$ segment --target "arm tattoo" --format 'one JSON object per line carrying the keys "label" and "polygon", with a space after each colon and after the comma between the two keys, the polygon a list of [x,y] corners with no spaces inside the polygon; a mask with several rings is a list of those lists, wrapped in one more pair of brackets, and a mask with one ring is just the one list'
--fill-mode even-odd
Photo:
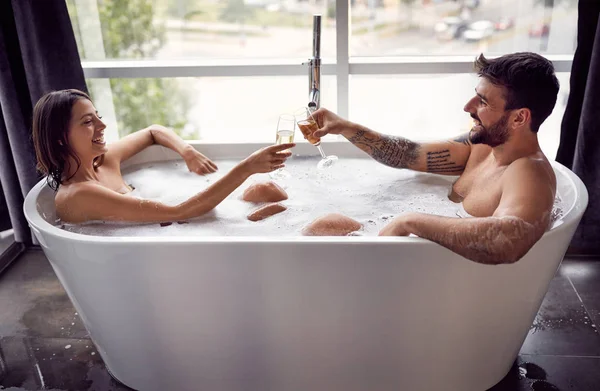
{"label": "arm tattoo", "polygon": [[544,233],[543,224],[544,217],[538,224],[534,225],[514,216],[476,218],[462,224],[457,224],[445,234],[439,234],[435,241],[465,257],[478,263],[489,264],[514,263],[524,256],[527,252]]}
{"label": "arm tattoo", "polygon": [[[449,149],[446,149],[427,153],[427,172],[441,174],[446,174],[450,175],[463,173],[465,166],[457,164],[453,161],[451,161],[451,155]],[[468,146],[470,145],[469,132],[459,136],[452,142],[460,143]]]}
{"label": "arm tattoo", "polygon": [[470,145],[470,142],[469,133],[466,133],[459,136],[455,139],[452,141],[459,143],[461,143],[465,145]]}
{"label": "arm tattoo", "polygon": [[489,264],[514,263],[524,256],[544,233],[549,221],[549,213],[545,213],[540,220],[532,224],[520,218],[514,216],[492,217],[477,217],[461,219],[431,215],[421,215],[419,220],[414,223],[412,232],[418,236],[435,242],[462,256],[478,263]]}
{"label": "arm tattoo", "polygon": [[417,162],[420,148],[418,144],[407,139],[400,137],[377,134],[368,134],[363,130],[359,130],[356,134],[348,139],[352,143],[370,155],[379,162],[388,166],[396,168],[409,168]]}
{"label": "arm tattoo", "polygon": [[454,162],[450,160],[450,153],[448,149],[437,151],[427,152],[427,172],[433,173],[444,174],[460,173],[464,170],[464,166],[458,165]]}

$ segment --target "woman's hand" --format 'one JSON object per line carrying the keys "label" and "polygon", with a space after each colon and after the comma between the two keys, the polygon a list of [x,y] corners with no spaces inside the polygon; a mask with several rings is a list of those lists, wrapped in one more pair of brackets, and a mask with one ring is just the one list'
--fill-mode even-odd
{"label": "woman's hand", "polygon": [[183,158],[190,172],[193,172],[199,175],[203,175],[217,171],[218,168],[215,163],[192,147],[190,146],[182,155]]}
{"label": "woman's hand", "polygon": [[285,166],[285,161],[292,155],[291,151],[285,151],[297,145],[293,143],[288,144],[274,145],[263,148],[255,152],[242,161],[241,165],[251,174],[258,173],[267,173],[283,167]]}

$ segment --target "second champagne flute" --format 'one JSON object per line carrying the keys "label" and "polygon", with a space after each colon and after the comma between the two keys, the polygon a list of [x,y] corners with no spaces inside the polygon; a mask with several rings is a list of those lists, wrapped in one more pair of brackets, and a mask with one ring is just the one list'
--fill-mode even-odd
{"label": "second champagne flute", "polygon": [[314,132],[319,129],[319,127],[314,117],[313,117],[311,109],[307,107],[303,107],[294,113],[298,127],[301,131],[306,139],[313,145],[316,146],[320,153],[322,158],[319,162],[317,166],[318,169],[324,169],[330,167],[338,160],[338,156],[332,155],[326,156],[321,145],[321,138],[314,136]]}
{"label": "second champagne flute", "polygon": [[[290,114],[283,114],[279,116],[276,132],[276,144],[278,145],[288,143],[293,143],[294,139],[296,121],[294,116]],[[291,177],[291,174],[282,167],[269,175],[273,178],[283,179]]]}

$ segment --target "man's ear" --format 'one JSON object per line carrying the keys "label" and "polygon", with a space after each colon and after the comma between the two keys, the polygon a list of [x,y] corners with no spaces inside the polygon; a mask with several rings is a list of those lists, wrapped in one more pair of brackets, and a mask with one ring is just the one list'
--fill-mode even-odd
{"label": "man's ear", "polygon": [[526,108],[523,108],[515,110],[515,113],[513,117],[513,125],[516,127],[520,127],[525,126],[531,123],[531,113],[530,109]]}

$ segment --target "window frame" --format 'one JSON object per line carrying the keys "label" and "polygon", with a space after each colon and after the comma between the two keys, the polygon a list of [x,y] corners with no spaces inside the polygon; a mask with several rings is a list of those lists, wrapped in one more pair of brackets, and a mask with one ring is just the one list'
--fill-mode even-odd
{"label": "window frame", "polygon": [[[335,75],[337,84],[337,112],[341,117],[349,118],[350,82],[350,75],[395,75],[418,74],[460,74],[473,72],[474,56],[445,56],[441,55],[429,56],[367,57],[349,57],[350,27],[350,2],[346,0],[336,0],[336,60],[332,62],[326,57],[322,59],[321,75]],[[308,95],[308,66],[302,64],[312,55],[308,52],[306,58],[286,59],[194,60],[117,60],[85,61],[81,62],[85,77],[89,79],[134,78],[210,77],[286,76],[307,76],[307,97]],[[563,54],[544,56],[553,62],[556,72],[570,72],[574,55]]]}

